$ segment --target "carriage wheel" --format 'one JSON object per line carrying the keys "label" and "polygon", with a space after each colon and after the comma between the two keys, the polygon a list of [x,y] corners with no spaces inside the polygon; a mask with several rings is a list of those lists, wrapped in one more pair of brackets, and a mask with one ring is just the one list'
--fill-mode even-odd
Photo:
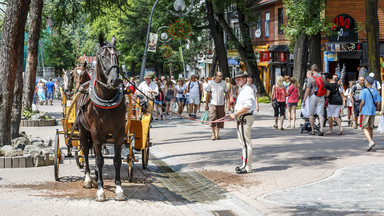
{"label": "carriage wheel", "polygon": [[80,146],[76,147],[78,148],[76,152],[75,150],[75,157],[77,166],[81,169],[84,167],[84,155],[83,150]]}
{"label": "carriage wheel", "polygon": [[131,140],[129,146],[130,150],[129,151],[129,155],[127,156],[128,168],[128,176],[129,182],[132,182],[133,178],[134,164],[134,159],[135,161],[134,155],[133,148],[135,140],[135,136],[134,134],[131,138]]}
{"label": "carriage wheel", "polygon": [[58,181],[59,181],[59,167],[61,155],[59,149],[59,137],[58,130],[56,130],[55,140],[54,147],[54,170],[55,180]]}

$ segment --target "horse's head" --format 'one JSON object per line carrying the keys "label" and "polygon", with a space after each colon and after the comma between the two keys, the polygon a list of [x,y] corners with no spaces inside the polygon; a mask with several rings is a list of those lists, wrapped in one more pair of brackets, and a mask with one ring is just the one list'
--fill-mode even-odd
{"label": "horse's head", "polygon": [[87,62],[83,62],[85,63],[81,66],[75,68],[73,73],[74,73],[75,78],[76,82],[76,89],[79,89],[80,86],[87,81],[90,80],[90,77],[86,67],[87,66]]}
{"label": "horse's head", "polygon": [[118,88],[122,81],[119,78],[118,53],[115,46],[116,44],[116,39],[114,35],[111,42],[105,41],[101,33],[99,37],[100,48],[99,49],[96,56],[97,62],[97,67],[96,71],[98,78],[102,82],[107,85],[109,89],[114,89]]}
{"label": "horse's head", "polygon": [[63,68],[63,87],[64,85],[63,89],[65,93],[66,92],[71,91],[74,87],[74,80],[73,71],[65,71]]}

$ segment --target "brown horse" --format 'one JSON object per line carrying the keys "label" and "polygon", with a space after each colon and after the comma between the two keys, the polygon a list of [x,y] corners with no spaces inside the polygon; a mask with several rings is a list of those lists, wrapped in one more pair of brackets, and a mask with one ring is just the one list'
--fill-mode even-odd
{"label": "brown horse", "polygon": [[79,121],[79,135],[85,158],[85,174],[84,187],[89,189],[92,185],[90,174],[88,153],[93,144],[96,156],[96,165],[95,174],[97,181],[98,188],[96,196],[96,201],[104,201],[106,200],[103,188],[103,175],[102,170],[104,163],[104,159],[102,153],[102,145],[106,142],[111,134],[114,140],[114,153],[115,181],[116,187],[115,200],[125,200],[124,194],[121,187],[120,170],[122,161],[121,156],[121,150],[125,135],[125,119],[126,109],[121,80],[119,79],[118,54],[115,47],[116,39],[113,35],[111,43],[104,40],[101,34],[99,38],[100,47],[96,55],[97,62],[95,71],[89,84],[88,95],[84,94],[77,99],[77,109],[81,113],[78,115]]}
{"label": "brown horse", "polygon": [[91,77],[86,67],[87,66],[87,62],[83,62],[85,63],[81,66],[75,67],[73,71],[74,77],[75,75],[75,87],[76,91],[79,90],[80,86],[91,79]]}

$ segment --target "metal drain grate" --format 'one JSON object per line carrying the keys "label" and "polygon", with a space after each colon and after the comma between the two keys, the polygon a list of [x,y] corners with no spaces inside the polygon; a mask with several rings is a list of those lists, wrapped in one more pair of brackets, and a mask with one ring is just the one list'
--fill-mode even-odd
{"label": "metal drain grate", "polygon": [[237,214],[236,214],[230,210],[217,210],[215,211],[210,211],[214,214],[212,215],[219,216],[237,216]]}
{"label": "metal drain grate", "polygon": [[328,161],[335,160],[338,158],[334,157],[320,156],[316,156],[314,157],[310,157],[304,158],[301,160],[316,161]]}

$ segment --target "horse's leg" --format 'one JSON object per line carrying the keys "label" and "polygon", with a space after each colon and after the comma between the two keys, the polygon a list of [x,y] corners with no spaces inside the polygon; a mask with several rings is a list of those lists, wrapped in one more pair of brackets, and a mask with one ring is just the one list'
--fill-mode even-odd
{"label": "horse's leg", "polygon": [[116,190],[115,193],[115,200],[120,201],[126,200],[125,199],[125,198],[123,190],[121,186],[121,184],[120,171],[122,162],[121,155],[121,149],[124,136],[124,132],[122,135],[118,136],[113,136],[117,138],[115,138],[114,149],[115,153],[114,157],[115,177]]}
{"label": "horse's leg", "polygon": [[[96,153],[96,170],[98,188],[96,196],[96,201],[106,201],[105,192],[104,194],[103,185],[102,169],[104,164],[104,160],[101,149],[102,149],[101,144],[99,141],[100,140],[97,140],[98,142],[94,142],[94,145]],[[94,141],[95,141],[95,139],[93,139]]]}
{"label": "horse's leg", "polygon": [[91,143],[89,132],[85,132],[85,134],[81,133],[80,139],[83,151],[85,163],[85,175],[84,184],[84,188],[92,188],[92,180],[90,175],[89,160],[89,155],[90,141]]}

